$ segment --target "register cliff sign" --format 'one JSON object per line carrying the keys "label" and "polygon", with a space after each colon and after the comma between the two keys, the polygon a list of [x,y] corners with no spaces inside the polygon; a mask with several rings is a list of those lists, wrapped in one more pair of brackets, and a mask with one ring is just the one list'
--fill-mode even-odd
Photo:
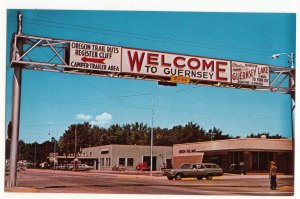
{"label": "register cliff sign", "polygon": [[70,60],[69,67],[74,68],[92,70],[104,71],[109,72],[120,72],[121,70],[120,64],[121,60],[121,47],[111,46],[99,44],[95,44],[78,42],[70,42]]}

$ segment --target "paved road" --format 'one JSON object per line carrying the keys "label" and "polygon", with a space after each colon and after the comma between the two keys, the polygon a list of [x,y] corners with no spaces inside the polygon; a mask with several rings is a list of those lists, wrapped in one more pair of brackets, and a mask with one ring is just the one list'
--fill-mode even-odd
{"label": "paved road", "polygon": [[278,190],[269,190],[269,177],[265,175],[259,176],[255,176],[225,175],[221,177],[216,177],[212,180],[198,180],[191,178],[178,181],[174,180],[171,181],[162,176],[129,175],[91,172],[51,171],[53,170],[26,170],[18,173],[18,187],[13,189],[6,189],[6,191],[37,192],[41,192],[46,193],[50,192],[55,193],[92,193],[115,194],[161,194],[184,195],[271,195],[269,196],[277,195],[282,196],[293,195],[293,178],[284,176],[278,178]]}

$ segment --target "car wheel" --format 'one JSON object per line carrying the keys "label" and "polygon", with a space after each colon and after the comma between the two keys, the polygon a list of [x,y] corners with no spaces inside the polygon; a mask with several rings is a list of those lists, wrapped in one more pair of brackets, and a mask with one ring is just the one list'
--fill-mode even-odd
{"label": "car wheel", "polygon": [[198,180],[202,180],[203,179],[202,175],[201,177],[197,177]]}
{"label": "car wheel", "polygon": [[210,174],[207,174],[206,177],[207,180],[210,180],[214,177]]}
{"label": "car wheel", "polygon": [[175,180],[181,180],[183,176],[183,174],[179,173],[177,175],[176,173]]}
{"label": "car wheel", "polygon": [[169,176],[168,177],[167,176],[168,180],[173,180],[173,177]]}

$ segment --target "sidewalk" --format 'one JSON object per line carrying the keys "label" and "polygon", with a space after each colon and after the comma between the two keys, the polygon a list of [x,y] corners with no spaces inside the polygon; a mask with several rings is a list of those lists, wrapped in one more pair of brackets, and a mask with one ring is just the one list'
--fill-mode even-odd
{"label": "sidewalk", "polygon": [[16,186],[18,187],[5,187],[4,191],[7,192],[11,192],[15,193],[15,192],[30,193],[38,193],[39,191],[39,190],[35,188],[24,187],[20,187]]}
{"label": "sidewalk", "polygon": [[[99,173],[115,175],[129,176],[136,177],[142,177],[140,176],[158,179],[159,178],[165,179],[166,177],[165,175],[164,177],[160,171],[153,171],[151,177],[149,171],[122,171],[124,172],[118,171],[106,171],[92,170],[87,173]],[[254,173],[250,173],[246,175],[234,174],[228,173],[224,173],[224,175],[223,176],[213,177],[216,179],[241,179],[260,178],[264,178],[268,179],[269,177],[270,176],[266,173],[260,174]],[[285,178],[291,178],[295,177],[292,175],[288,175],[280,174],[276,176],[278,179]]]}

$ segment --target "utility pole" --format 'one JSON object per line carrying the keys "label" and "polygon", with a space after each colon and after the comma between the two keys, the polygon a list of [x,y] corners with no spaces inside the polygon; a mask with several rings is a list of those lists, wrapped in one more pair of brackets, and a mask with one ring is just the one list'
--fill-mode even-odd
{"label": "utility pole", "polygon": [[150,176],[152,176],[153,168],[153,118],[154,114],[153,105],[153,99],[152,97],[151,110],[151,117],[152,115],[151,120],[151,138],[150,151],[151,149],[150,156]]}
{"label": "utility pole", "polygon": [[[17,167],[18,145],[19,134],[20,114],[20,103],[21,93],[22,71],[22,66],[20,65],[15,65],[14,68],[13,80],[12,107],[12,134],[10,150],[10,165],[9,176],[8,187],[12,187],[16,186],[17,176]],[[18,12],[17,21],[18,21],[18,25],[17,34],[20,35],[22,34],[22,16],[21,12]],[[20,55],[23,51],[21,42],[17,42],[15,47],[18,53],[15,54],[15,58],[19,60]]]}
{"label": "utility pole", "polygon": [[34,168],[36,168],[36,142],[35,140],[35,144],[34,157]]}
{"label": "utility pole", "polygon": [[77,156],[76,157],[77,149],[77,124],[75,127],[75,140],[74,155],[73,167],[73,171],[74,171],[78,170],[76,169],[77,165],[77,158],[76,160]]}
{"label": "utility pole", "polygon": [[53,155],[54,159],[53,158],[53,163],[54,167],[53,165],[53,170],[55,170],[56,161],[55,163],[56,159],[56,153],[55,155],[56,151],[56,143],[55,136],[53,140],[54,142],[54,151]]}

